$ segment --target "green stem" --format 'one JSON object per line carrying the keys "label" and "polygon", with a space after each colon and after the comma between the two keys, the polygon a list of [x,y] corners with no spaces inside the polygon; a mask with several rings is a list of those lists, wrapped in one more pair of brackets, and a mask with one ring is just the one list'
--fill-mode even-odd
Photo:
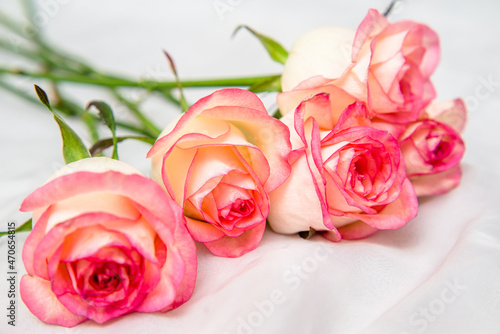
{"label": "green stem", "polygon": [[[7,91],[23,99],[36,105],[40,105],[40,101],[29,94],[1,80],[0,81],[0,87]],[[129,130],[134,132],[140,134],[147,136],[153,139],[156,139],[156,137],[151,135],[150,133],[141,128],[129,123],[121,121],[116,121],[116,125],[121,127],[121,128]],[[54,108],[64,114],[70,116],[77,116],[74,114],[69,113],[68,108],[62,108],[55,104]],[[99,117],[95,115],[91,116],[97,121],[99,121]]]}
{"label": "green stem", "polygon": [[22,56],[28,59],[32,60],[39,61],[39,59],[40,55],[36,53],[37,52],[26,48],[19,45],[15,45],[14,43],[3,38],[0,38],[0,48],[5,50],[11,53],[12,54]]}
{"label": "green stem", "polygon": [[42,43],[41,42],[41,35],[38,29],[40,29],[39,28],[33,25],[32,21],[35,17],[37,8],[33,2],[34,1],[28,0],[22,0],[21,3],[23,11],[25,16],[28,20],[30,28],[33,33],[32,39],[38,44]]}
{"label": "green stem", "polygon": [[123,104],[140,120],[143,125],[145,130],[150,133],[151,136],[157,137],[162,131],[156,127],[138,108],[137,104],[132,102],[119,93],[117,89],[113,87],[114,88],[110,88],[110,89],[115,98]]}
{"label": "green stem", "polygon": [[24,31],[21,24],[13,20],[8,16],[1,12],[0,13],[0,25],[2,25],[10,30],[14,33],[22,37],[27,38],[26,35],[27,31]]}
{"label": "green stem", "polygon": [[179,99],[175,98],[172,94],[170,89],[162,89],[164,90],[160,90],[160,91],[167,100],[174,104],[178,106],[181,106]]}
{"label": "green stem", "polygon": [[[150,90],[156,90],[166,88],[176,88],[178,84],[174,81],[170,81],[160,82],[147,80],[139,82],[112,76],[86,76],[75,74],[63,75],[56,73],[30,72],[28,71],[4,68],[0,68],[0,74],[9,74],[52,80],[58,82],[69,82],[94,85],[110,87],[137,87],[146,88]],[[191,80],[181,81],[182,87],[214,87],[237,86],[250,86],[258,82],[279,77],[279,75],[269,75],[265,76],[260,76],[236,78],[205,79],[199,80]]]}
{"label": "green stem", "polygon": [[[265,76],[259,76],[236,78],[225,78],[213,79],[191,80],[181,81],[182,87],[214,87],[237,86],[250,86],[258,82],[266,80],[270,80],[274,78],[281,76],[279,75],[267,75]],[[143,81],[142,84],[147,86],[151,85],[155,88],[173,88],[178,84],[175,82],[163,82]]]}

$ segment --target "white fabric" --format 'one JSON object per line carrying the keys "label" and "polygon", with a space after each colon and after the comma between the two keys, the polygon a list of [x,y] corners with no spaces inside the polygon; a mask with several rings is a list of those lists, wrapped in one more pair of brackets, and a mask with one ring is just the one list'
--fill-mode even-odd
{"label": "white fabric", "polygon": [[[130,314],[101,326],[89,321],[70,329],[45,325],[32,315],[17,297],[16,327],[8,326],[7,237],[0,238],[0,333],[228,333],[397,333],[500,333],[500,141],[500,73],[499,60],[500,1],[408,1],[396,8],[392,20],[410,19],[428,23],[441,37],[442,59],[434,78],[439,100],[464,97],[471,108],[464,138],[468,149],[463,161],[462,186],[446,195],[422,200],[417,218],[400,230],[380,232],[362,241],[331,243],[318,236],[308,240],[266,232],[258,249],[238,259],[217,258],[199,246],[199,268],[196,288],[190,302],[167,314]],[[278,72],[283,68],[269,59],[257,40],[243,30],[231,39],[232,30],[239,24],[245,24],[280,41],[287,48],[304,32],[324,25],[337,25],[355,29],[371,5],[383,10],[389,1],[259,1],[227,0],[193,1],[80,1],[40,0],[47,20],[40,22],[51,40],[104,69],[126,74],[133,78],[173,79],[161,49],[167,49],[176,62],[180,76],[184,79],[265,74]],[[6,230],[9,220],[19,225],[29,218],[29,214],[17,212],[22,199],[42,183],[63,164],[58,129],[50,114],[41,107],[26,103],[0,90],[0,157],[0,202],[1,230]],[[148,146],[142,143],[124,142],[119,151],[122,159],[149,175],[149,161],[144,159]],[[162,127],[176,117],[175,108],[155,101],[143,106]],[[67,92],[84,104],[93,99],[111,99],[85,86],[67,87]],[[23,270],[21,251],[27,232],[17,235],[17,296]],[[14,82],[33,96],[32,83],[48,86],[43,80],[25,79]],[[22,58],[1,53],[0,65],[23,65]],[[187,91],[190,103],[210,92],[211,88]],[[0,10],[16,15],[16,0],[0,3]],[[274,94],[264,95],[267,106],[273,105]],[[126,111],[118,109],[119,117],[125,117]],[[79,133],[85,133],[83,127],[74,125]]]}

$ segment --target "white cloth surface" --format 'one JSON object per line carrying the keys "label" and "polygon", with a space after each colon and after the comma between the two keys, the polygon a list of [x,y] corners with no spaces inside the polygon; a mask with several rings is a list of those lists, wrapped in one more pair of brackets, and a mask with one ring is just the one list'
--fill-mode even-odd
{"label": "white cloth surface", "polygon": [[[134,313],[101,325],[88,321],[70,329],[45,325],[30,313],[18,296],[15,328],[8,325],[7,238],[0,240],[0,333],[228,333],[397,333],[500,333],[500,66],[499,1],[408,0],[396,8],[391,20],[409,19],[425,23],[437,31],[441,39],[442,59],[433,79],[440,100],[463,97],[470,107],[468,124],[464,136],[467,149],[463,162],[463,178],[460,187],[446,195],[421,200],[418,217],[399,230],[379,232],[366,240],[331,243],[317,236],[309,240],[267,232],[256,250],[236,259],[219,258],[211,255],[203,246],[198,247],[199,268],[196,288],[190,301],[172,312],[147,314]],[[231,33],[238,24],[245,24],[279,41],[288,49],[300,34],[320,26],[337,25],[355,29],[370,7],[384,10],[389,1],[266,1],[262,0],[146,1],[84,1],[40,0],[40,24],[49,39],[103,69],[137,78],[173,79],[161,50],[166,49],[174,58],[181,79],[237,76],[279,73],[282,67],[269,59],[259,42],[244,30],[231,39]],[[11,221],[22,224],[30,214],[17,212],[22,199],[39,186],[63,163],[58,129],[50,114],[41,107],[20,100],[0,89],[0,201],[1,231]],[[120,149],[121,158],[148,175],[147,144],[124,142]],[[176,116],[175,107],[153,101],[145,105],[147,112],[161,127]],[[68,86],[66,91],[83,104],[91,100],[110,98],[84,86]],[[27,233],[18,233],[16,242],[17,292],[19,297],[19,281],[24,272],[20,253]],[[0,66],[20,66],[24,63],[19,56],[1,53]],[[45,84],[42,80],[22,79],[12,82],[33,95],[32,83]],[[16,16],[16,0],[0,3],[0,10]],[[191,103],[213,90],[198,89],[186,92]],[[274,94],[262,96],[267,106],[273,105]],[[80,133],[85,134],[83,127],[71,123]]]}

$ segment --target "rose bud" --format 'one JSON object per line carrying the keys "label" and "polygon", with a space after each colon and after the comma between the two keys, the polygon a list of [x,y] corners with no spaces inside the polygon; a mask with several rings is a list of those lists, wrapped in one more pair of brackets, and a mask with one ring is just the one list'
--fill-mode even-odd
{"label": "rose bud", "polygon": [[459,163],[465,151],[465,147],[459,133],[463,130],[466,119],[466,106],[460,98],[453,101],[439,102],[432,103],[424,112],[421,120],[409,124],[406,130],[399,139],[400,145],[407,168],[407,174],[412,182],[418,196],[434,195],[445,193],[458,186],[461,178],[461,169]]}

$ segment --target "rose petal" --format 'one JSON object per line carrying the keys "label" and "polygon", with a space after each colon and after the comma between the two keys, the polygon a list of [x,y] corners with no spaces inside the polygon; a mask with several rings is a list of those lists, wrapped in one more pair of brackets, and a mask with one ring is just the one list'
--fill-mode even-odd
{"label": "rose petal", "polygon": [[77,195],[99,192],[106,192],[126,197],[138,204],[147,207],[149,212],[158,217],[169,217],[174,209],[175,203],[169,200],[167,196],[161,188],[155,182],[140,175],[128,175],[118,172],[110,171],[106,173],[78,172],[62,176],[47,183],[28,196],[23,202],[21,209],[23,212],[36,210],[38,208],[47,206]]}
{"label": "rose petal", "polygon": [[[193,292],[197,275],[197,265],[196,248],[190,235],[184,226],[179,224],[176,228],[175,232],[176,248],[183,258],[184,264],[184,275],[177,289],[176,297],[172,304],[161,310],[164,312],[177,307],[189,300]],[[150,298],[154,298],[154,293],[153,292],[148,295],[143,303],[147,303]],[[159,298],[162,298],[160,293],[158,292]]]}
{"label": "rose petal", "polygon": [[45,323],[59,325],[67,327],[72,327],[86,320],[86,317],[71,313],[57,298],[52,292],[50,282],[41,278],[34,276],[24,275],[21,280],[20,285],[20,293],[23,301],[31,312],[38,318]]}
{"label": "rose petal", "polygon": [[378,34],[389,24],[386,18],[382,15],[375,9],[370,9],[367,14],[363,20],[360,24],[356,32],[353,44],[352,53],[352,59],[354,63],[359,57],[359,53],[367,40]]}
{"label": "rose petal", "polygon": [[458,98],[454,100],[436,102],[432,102],[425,110],[423,118],[429,118],[448,125],[452,127],[456,132],[461,133],[464,129],[467,118],[467,110],[465,104],[463,100]]}
{"label": "rose petal", "polygon": [[384,207],[381,211],[373,215],[368,214],[346,213],[346,216],[360,220],[373,227],[379,229],[396,229],[403,226],[417,215],[418,205],[416,194],[410,180],[405,179],[401,187],[401,191],[398,199]]}
{"label": "rose petal", "polygon": [[155,144],[148,153],[146,157],[150,158],[154,155],[171,147],[176,140],[180,137],[180,133],[188,124],[205,110],[220,106],[248,108],[267,113],[262,101],[254,94],[246,90],[238,89],[221,89],[199,100],[194,104],[180,117],[179,121],[175,123],[174,129],[167,129],[161,134]]}
{"label": "rose petal", "polygon": [[443,194],[455,188],[459,185],[461,178],[462,174],[460,165],[457,165],[449,169],[440,173],[427,175],[418,176],[410,178],[410,182],[411,181],[415,189],[417,196],[426,196]]}
{"label": "rose petal", "polygon": [[191,235],[196,241],[203,242],[208,242],[212,241],[217,240],[224,236],[224,232],[221,231],[211,224],[206,222],[193,219],[186,217],[187,225],[188,230]]}
{"label": "rose petal", "polygon": [[247,230],[239,237],[231,237],[225,236],[217,240],[205,243],[205,246],[214,254],[218,256],[229,257],[229,258],[238,257],[248,252],[253,250],[257,247],[261,240],[266,226],[265,222],[258,225],[255,228]]}
{"label": "rose petal", "polygon": [[[49,279],[46,266],[48,258],[65,242],[66,236],[83,227],[91,226],[109,221],[120,219],[119,217],[104,213],[88,213],[76,218],[72,221],[58,225],[54,228],[36,245],[35,252],[33,256],[33,269],[35,273],[45,279]],[[91,243],[97,243],[101,242],[106,243],[120,240],[117,238],[91,238],[87,241]],[[96,248],[87,248],[85,245],[78,250],[88,255],[94,252],[98,249]],[[67,256],[71,258],[71,254],[82,254],[80,253],[73,253],[67,249]],[[78,243],[76,244],[69,244],[68,247],[78,247]],[[124,238],[122,240],[127,241]]]}
{"label": "rose petal", "polygon": [[22,256],[23,262],[26,270],[29,275],[35,275],[34,264],[34,260],[36,249],[45,236],[45,231],[48,218],[51,212],[51,206],[48,209],[44,211],[40,218],[37,220],[37,224],[33,224],[33,228],[26,239],[23,247]]}
{"label": "rose petal", "polygon": [[352,240],[360,239],[365,238],[373,234],[379,230],[363,222],[359,221],[354,223],[346,225],[342,227],[338,228],[339,233],[341,234],[343,239]]}
{"label": "rose petal", "polygon": [[[52,204],[52,213],[49,218],[47,223],[46,232],[47,232],[59,223],[69,220],[89,211],[96,212],[108,213],[115,216],[121,217],[128,220],[135,220],[139,218],[139,213],[129,199],[123,196],[102,192],[94,192],[92,193],[86,193],[65,199]],[[47,192],[52,191],[48,187]]]}

